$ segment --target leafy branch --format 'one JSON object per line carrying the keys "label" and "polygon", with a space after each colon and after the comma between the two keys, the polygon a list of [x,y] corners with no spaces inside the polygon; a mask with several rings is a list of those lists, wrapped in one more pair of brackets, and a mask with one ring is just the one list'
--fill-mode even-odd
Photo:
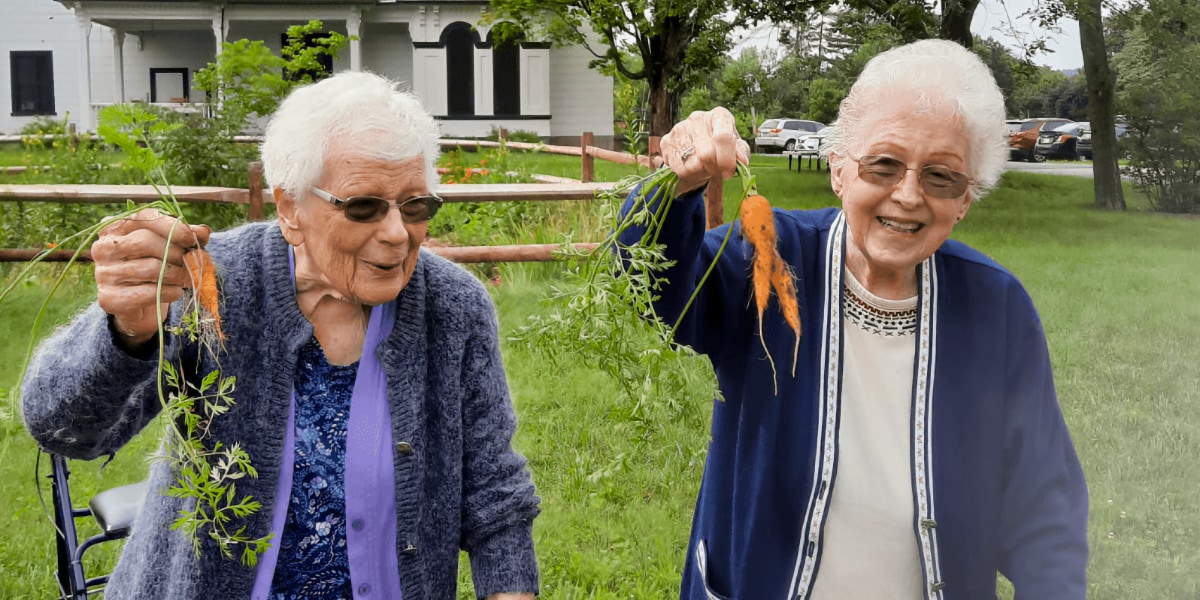
{"label": "leafy branch", "polygon": [[[162,285],[172,238],[180,227],[187,227],[180,202],[174,195],[161,158],[153,151],[153,145],[179,125],[164,123],[153,113],[135,105],[113,105],[101,110],[98,132],[107,142],[123,149],[128,164],[142,171],[161,199],[139,205],[129,202],[126,209],[53,244],[26,264],[0,293],[0,303],[56,249],[72,251],[71,257],[45,297],[34,320],[22,371],[27,370],[47,309],[71,268],[107,225],[116,220],[132,217],[142,210],[153,209],[178,219],[169,232],[157,283],[156,298],[158,333],[157,393],[162,409],[159,416],[163,423],[165,454],[159,458],[169,461],[178,478],[165,493],[172,497],[195,500],[183,509],[171,528],[183,530],[191,539],[198,558],[203,534],[213,539],[224,556],[231,558],[240,546],[240,560],[249,567],[255,565],[258,555],[266,549],[271,537],[251,538],[242,522],[262,507],[252,496],[237,497],[236,481],[245,477],[258,477],[247,452],[236,443],[231,448],[211,439],[212,420],[230,410],[234,403],[235,377],[221,375],[219,364],[219,326],[194,290],[185,291],[180,325],[168,327],[162,305]],[[195,384],[182,375],[182,364],[174,364],[165,357],[167,332],[182,338],[193,344],[218,367]]]}
{"label": "leafy branch", "polygon": [[[675,264],[666,258],[660,239],[666,215],[674,201],[679,181],[671,170],[661,169],[644,177],[628,177],[603,196],[603,220],[612,224],[610,233],[590,251],[578,250],[568,239],[560,251],[567,264],[567,277],[563,285],[553,287],[546,301],[549,311],[533,316],[510,337],[514,342],[546,359],[552,366],[581,361],[598,369],[614,379],[633,404],[632,415],[640,418],[651,405],[665,406],[678,413],[679,399],[693,395],[698,384],[715,394],[717,385],[708,368],[703,371],[709,375],[699,382],[686,365],[697,358],[692,350],[674,342],[674,333],[727,246],[733,229],[729,227],[720,247],[679,317],[673,322],[664,321],[654,308],[664,284],[663,272]],[[633,228],[645,228],[634,244],[622,243],[621,236]],[[739,166],[745,193],[753,191],[753,178],[745,167]],[[631,208],[622,214],[621,208],[629,191],[634,190]]]}
{"label": "leafy branch", "polygon": [[[162,314],[161,287],[172,237],[177,227],[187,227],[181,205],[172,190],[161,160],[153,150],[154,141],[167,135],[176,125],[163,123],[152,113],[134,105],[113,105],[101,111],[98,133],[107,141],[121,148],[128,156],[128,162],[141,170],[159,195],[166,212],[177,219],[168,237],[159,276],[156,303],[159,323],[157,389],[162,410],[159,417],[163,422],[165,453],[161,458],[169,461],[178,478],[166,492],[167,496],[194,500],[194,505],[183,509],[171,528],[184,531],[192,541],[197,558],[201,551],[201,535],[206,535],[216,542],[221,554],[232,559],[236,549],[241,547],[240,560],[249,567],[255,565],[259,554],[268,546],[270,536],[253,539],[246,533],[245,519],[261,509],[261,503],[250,496],[237,498],[236,481],[246,476],[258,478],[248,454],[239,444],[227,446],[210,438],[213,419],[227,412],[234,404],[235,377],[221,375],[219,363],[220,346],[215,341],[221,337],[216,319],[201,301],[199,280],[193,281],[193,289],[184,295],[183,316],[178,326],[164,326],[166,315]],[[178,336],[197,346],[217,367],[203,377],[198,386],[182,375],[182,365],[174,365],[165,358],[166,333]]]}

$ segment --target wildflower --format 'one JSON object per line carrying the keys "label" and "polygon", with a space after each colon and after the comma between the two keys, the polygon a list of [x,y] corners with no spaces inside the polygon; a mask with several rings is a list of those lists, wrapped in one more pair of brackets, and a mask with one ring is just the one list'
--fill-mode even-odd
{"label": "wildflower", "polygon": [[58,247],[58,244],[57,244],[53,242],[46,242],[46,245],[47,249],[54,249]]}

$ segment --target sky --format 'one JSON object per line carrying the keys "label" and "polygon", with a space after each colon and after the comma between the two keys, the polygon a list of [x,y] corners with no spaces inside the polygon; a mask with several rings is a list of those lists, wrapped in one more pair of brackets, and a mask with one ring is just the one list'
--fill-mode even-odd
{"label": "sky", "polygon": [[[1020,56],[1024,52],[1019,39],[1009,32],[1013,30],[1030,41],[1041,35],[1047,38],[1047,47],[1054,52],[1041,53],[1033,58],[1033,62],[1057,70],[1077,70],[1082,68],[1082,57],[1079,45],[1078,23],[1071,19],[1063,19],[1059,24],[1059,32],[1045,31],[1035,28],[1028,18],[1022,18],[1021,15],[1035,5],[1037,0],[982,0],[976,11],[972,24],[972,32],[978,36],[996,39]],[[744,47],[771,47],[776,45],[778,38],[778,30],[768,22],[738,35],[731,54],[737,56]]]}
{"label": "sky", "polygon": [[982,0],[975,13],[971,29],[976,36],[994,38],[1020,55],[1023,51],[1020,46],[1020,42],[1005,30],[1014,29],[1030,39],[1042,34],[1048,38],[1047,47],[1055,52],[1043,53],[1032,58],[1035,63],[1059,70],[1082,69],[1082,56],[1079,44],[1078,23],[1072,19],[1063,19],[1059,24],[1059,32],[1042,31],[1035,28],[1028,18],[1023,19],[1019,16],[1036,4],[1035,0]]}

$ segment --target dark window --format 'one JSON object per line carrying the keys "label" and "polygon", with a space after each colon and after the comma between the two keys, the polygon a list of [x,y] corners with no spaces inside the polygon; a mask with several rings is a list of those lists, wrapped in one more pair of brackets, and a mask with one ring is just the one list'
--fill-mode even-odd
{"label": "dark window", "polygon": [[801,123],[797,121],[787,121],[784,125],[784,129],[791,130],[801,130]]}
{"label": "dark window", "polygon": [[489,34],[489,41],[493,41],[493,111],[496,116],[521,115],[520,96],[520,36],[506,30],[500,37],[505,41],[499,42],[493,40],[499,28],[507,24],[498,24]]}
{"label": "dark window", "polygon": [[12,114],[16,116],[35,115],[55,115],[52,51],[12,51],[10,55],[10,64],[12,99]]}
{"label": "dark window", "polygon": [[190,85],[187,68],[150,68],[150,102],[190,102]]}
{"label": "dark window", "polygon": [[447,107],[449,116],[475,115],[474,98],[474,42],[476,37],[466,23],[456,22],[447,27],[441,37],[446,50],[447,84]]}
{"label": "dark window", "polygon": [[[318,67],[313,69],[302,69],[293,72],[285,69],[283,75],[289,81],[314,82],[330,76],[333,72],[333,57],[326,51],[317,56]],[[305,36],[303,42],[303,48],[329,47],[328,36],[324,33],[310,33]],[[289,49],[290,40],[288,34],[284,32],[281,36],[282,52],[283,58],[289,60],[293,58]]]}

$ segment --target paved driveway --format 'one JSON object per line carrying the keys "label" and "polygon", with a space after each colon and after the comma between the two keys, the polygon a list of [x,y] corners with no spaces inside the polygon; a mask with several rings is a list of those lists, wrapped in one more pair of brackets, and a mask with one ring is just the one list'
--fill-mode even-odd
{"label": "paved driveway", "polygon": [[1056,175],[1065,175],[1085,177],[1093,177],[1092,162],[1048,162],[1042,163],[1014,161],[1010,161],[1006,164],[1008,170],[1029,172]]}

